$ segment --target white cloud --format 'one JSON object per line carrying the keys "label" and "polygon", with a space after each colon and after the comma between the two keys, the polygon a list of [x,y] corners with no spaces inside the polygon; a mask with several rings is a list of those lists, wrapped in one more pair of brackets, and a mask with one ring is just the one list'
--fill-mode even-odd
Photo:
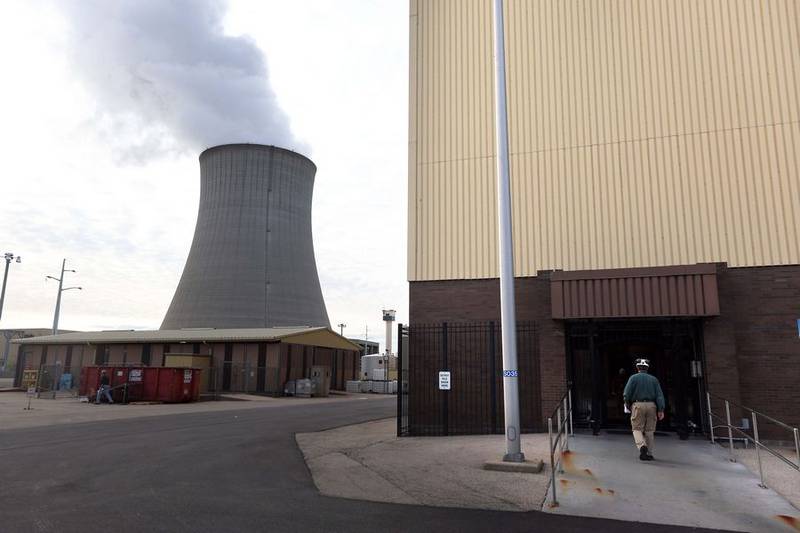
{"label": "white cloud", "polygon": [[290,130],[288,117],[278,104],[270,83],[265,56],[247,35],[225,35],[222,23],[227,5],[221,0],[61,0],[53,4],[66,16],[65,49],[72,71],[91,93],[96,111],[90,124],[124,161],[142,162],[169,152],[195,153],[206,147],[223,143],[252,142],[278,145],[306,152],[307,147],[295,139]]}

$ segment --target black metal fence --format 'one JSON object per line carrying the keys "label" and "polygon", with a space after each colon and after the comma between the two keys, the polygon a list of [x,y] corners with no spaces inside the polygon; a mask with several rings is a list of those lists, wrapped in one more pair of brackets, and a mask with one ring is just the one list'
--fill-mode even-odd
{"label": "black metal fence", "polygon": [[[447,323],[403,326],[398,326],[398,436],[437,436],[498,433],[504,432],[501,333],[499,324],[489,322],[485,323]],[[543,430],[539,386],[539,360],[534,323],[518,323],[517,337],[521,424],[521,430],[530,432]],[[449,372],[449,390],[440,390],[440,372]]]}

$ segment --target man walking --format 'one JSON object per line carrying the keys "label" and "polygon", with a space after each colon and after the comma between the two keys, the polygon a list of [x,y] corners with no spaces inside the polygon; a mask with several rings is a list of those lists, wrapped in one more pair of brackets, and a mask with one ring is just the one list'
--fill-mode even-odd
{"label": "man walking", "polygon": [[664,397],[658,379],[648,374],[649,362],[646,358],[638,358],[635,363],[638,372],[630,377],[624,389],[623,398],[625,405],[631,412],[631,424],[636,445],[640,452],[640,460],[645,461],[653,460],[654,434],[656,427],[656,421],[664,419],[665,404]]}
{"label": "man walking", "polygon": [[110,380],[107,374],[106,370],[102,370],[100,380],[100,387],[97,391],[95,404],[100,404],[101,398],[101,394],[105,396],[109,404],[114,404],[110,391]]}

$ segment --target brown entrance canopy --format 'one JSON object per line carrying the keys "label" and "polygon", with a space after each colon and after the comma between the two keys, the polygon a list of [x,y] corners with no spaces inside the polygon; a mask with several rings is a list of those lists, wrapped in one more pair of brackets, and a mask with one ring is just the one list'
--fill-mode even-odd
{"label": "brown entrance canopy", "polygon": [[716,275],[716,264],[698,264],[696,265],[623,269],[575,271],[555,271],[551,277],[552,315],[554,319],[608,318],[682,317],[719,316],[719,304]]}

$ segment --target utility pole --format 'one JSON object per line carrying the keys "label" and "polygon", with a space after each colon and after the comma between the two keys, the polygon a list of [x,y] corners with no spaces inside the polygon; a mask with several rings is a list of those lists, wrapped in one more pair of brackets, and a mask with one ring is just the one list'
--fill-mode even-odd
{"label": "utility pole", "polygon": [[340,335],[343,336],[343,331],[347,324],[341,323],[337,325],[340,329]]}
{"label": "utility pole", "polygon": [[[4,256],[6,262],[3,280],[2,287],[2,292],[0,292],[0,319],[2,316],[3,307],[4,301],[8,274],[11,261],[15,259],[14,253],[5,253]],[[16,255],[16,262],[21,264],[21,257]]]}
{"label": "utility pole", "polygon": [[58,325],[60,312],[61,296],[62,292],[73,289],[82,290],[82,287],[69,287],[63,288],[64,272],[70,272],[75,273],[76,271],[72,269],[66,269],[65,267],[66,259],[63,259],[61,273],[60,277],[46,276],[46,279],[52,279],[58,281],[59,283],[58,291],[53,323],[52,334],[57,336],[58,332]]}
{"label": "utility pole", "polygon": [[521,450],[519,414],[518,374],[514,288],[512,224],[507,106],[503,0],[494,0],[494,48],[497,187],[499,244],[500,289],[502,341],[504,406],[506,443],[506,453],[502,460],[507,462],[524,462],[524,455]]}

